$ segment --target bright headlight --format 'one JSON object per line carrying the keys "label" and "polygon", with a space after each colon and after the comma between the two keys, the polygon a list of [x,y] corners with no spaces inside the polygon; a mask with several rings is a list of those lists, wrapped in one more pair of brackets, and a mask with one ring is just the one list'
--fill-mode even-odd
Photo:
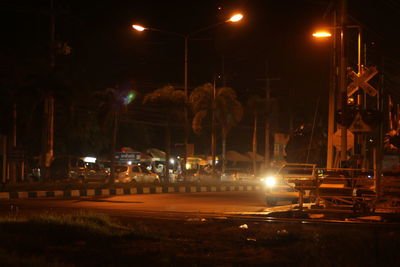
{"label": "bright headlight", "polygon": [[265,185],[269,187],[274,187],[276,184],[276,178],[274,176],[270,176],[264,179],[264,181]]}

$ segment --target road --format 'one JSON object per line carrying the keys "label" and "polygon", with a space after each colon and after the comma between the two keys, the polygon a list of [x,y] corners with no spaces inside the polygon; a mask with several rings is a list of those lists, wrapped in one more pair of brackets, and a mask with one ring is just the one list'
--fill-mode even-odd
{"label": "road", "polygon": [[34,214],[43,211],[55,211],[88,210],[105,213],[115,216],[121,216],[125,217],[142,215],[151,216],[186,216],[189,214],[220,214],[231,214],[264,213],[267,209],[262,191],[245,191],[243,192],[217,192],[162,194],[144,194],[95,198],[65,199],[40,199],[0,201],[0,213],[5,214],[16,211],[22,214]]}

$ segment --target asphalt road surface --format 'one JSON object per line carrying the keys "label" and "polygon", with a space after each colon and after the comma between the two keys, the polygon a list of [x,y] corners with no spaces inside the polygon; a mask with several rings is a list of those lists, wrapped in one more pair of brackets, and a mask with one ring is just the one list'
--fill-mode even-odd
{"label": "asphalt road surface", "polygon": [[95,198],[65,199],[40,199],[0,201],[0,213],[4,215],[11,212],[17,212],[21,214],[34,214],[43,211],[65,212],[75,210],[91,210],[96,212],[100,212],[115,216],[146,216],[155,217],[186,216],[189,214],[216,214],[220,215],[225,214],[230,214],[263,213],[268,210],[265,204],[264,196],[262,191],[247,191],[243,192],[217,192],[162,194],[144,194]]}

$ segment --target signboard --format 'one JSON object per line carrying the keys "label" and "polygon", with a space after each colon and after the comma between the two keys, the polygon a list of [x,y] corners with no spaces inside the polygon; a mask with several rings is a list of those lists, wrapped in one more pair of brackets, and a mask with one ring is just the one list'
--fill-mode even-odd
{"label": "signboard", "polygon": [[371,96],[375,96],[377,94],[377,90],[372,86],[368,83],[369,80],[378,73],[378,72],[375,66],[372,66],[368,68],[367,67],[363,67],[361,74],[355,73],[353,70],[348,73],[350,78],[352,79],[352,82],[348,85],[347,90],[347,95],[350,96],[356,92],[359,88],[360,87],[368,94]]}
{"label": "signboard", "polygon": [[116,162],[122,163],[126,163],[125,164],[129,162],[133,163],[137,163],[140,161],[141,157],[141,153],[139,152],[118,152],[114,154],[114,158]]}
{"label": "signboard", "polygon": [[13,161],[24,161],[25,159],[25,151],[21,150],[17,148],[12,148],[7,154],[7,156],[8,160]]}
{"label": "signboard", "polygon": [[[336,131],[333,136],[333,145],[334,145],[336,149],[340,151],[341,147],[341,129],[340,129]],[[348,130],[347,131],[347,150],[350,150],[354,145],[354,136],[352,132]]]}
{"label": "signboard", "polygon": [[371,130],[370,126],[367,125],[362,119],[362,117],[360,113],[357,113],[354,120],[348,129],[352,132],[370,132]]}

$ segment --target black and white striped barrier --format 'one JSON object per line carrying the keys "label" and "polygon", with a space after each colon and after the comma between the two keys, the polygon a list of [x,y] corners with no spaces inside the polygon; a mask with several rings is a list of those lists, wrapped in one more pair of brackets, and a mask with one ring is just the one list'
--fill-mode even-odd
{"label": "black and white striped barrier", "polygon": [[176,193],[186,193],[209,192],[241,191],[252,191],[261,189],[261,185],[218,185],[214,186],[146,186],[140,187],[140,186],[129,188],[103,189],[91,189],[69,190],[38,191],[8,192],[0,192],[0,200],[15,199],[46,198],[57,198],[84,197],[107,196],[127,195],[138,194]]}

